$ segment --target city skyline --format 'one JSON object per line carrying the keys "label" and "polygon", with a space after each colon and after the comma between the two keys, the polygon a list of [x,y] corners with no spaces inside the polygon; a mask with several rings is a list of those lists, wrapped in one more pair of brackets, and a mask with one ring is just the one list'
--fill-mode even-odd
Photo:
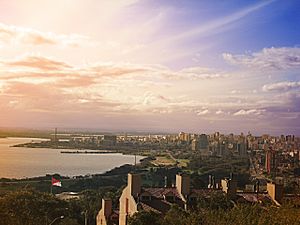
{"label": "city skyline", "polygon": [[0,1],[1,10],[0,19],[0,86],[1,127],[49,128],[53,127],[82,128],[105,130],[152,131],[173,132],[209,132],[238,133],[243,132],[300,135],[300,49],[299,44],[300,4],[297,0],[285,1],[167,1],[158,2],[138,0],[110,1],[44,1],[30,0],[28,1]]}

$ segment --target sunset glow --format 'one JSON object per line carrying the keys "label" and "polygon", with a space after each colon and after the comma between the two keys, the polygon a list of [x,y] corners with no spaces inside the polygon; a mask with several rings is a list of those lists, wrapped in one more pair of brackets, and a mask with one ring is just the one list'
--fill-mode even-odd
{"label": "sunset glow", "polygon": [[218,130],[224,132],[245,132],[250,131],[275,134],[288,133],[300,134],[300,49],[299,45],[300,1],[168,1],[120,0],[112,1],[82,0],[77,1],[65,0],[31,0],[25,1],[5,0],[0,2],[1,9],[0,18],[0,119],[2,127],[51,128],[90,128],[102,130],[125,131],[147,131],[178,132],[182,130],[189,132],[210,132]]}

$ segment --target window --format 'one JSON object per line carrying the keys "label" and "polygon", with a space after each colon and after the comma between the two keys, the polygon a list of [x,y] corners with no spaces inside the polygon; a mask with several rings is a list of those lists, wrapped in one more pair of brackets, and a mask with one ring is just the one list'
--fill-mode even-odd
{"label": "window", "polygon": [[127,197],[126,199],[126,203],[125,208],[126,206],[125,210],[126,214],[128,214],[129,208],[129,201]]}

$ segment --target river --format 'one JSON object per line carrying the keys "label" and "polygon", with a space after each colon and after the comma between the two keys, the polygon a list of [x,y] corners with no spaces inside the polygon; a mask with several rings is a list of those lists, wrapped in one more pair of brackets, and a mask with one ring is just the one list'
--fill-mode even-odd
{"label": "river", "polygon": [[[31,142],[32,141],[41,141],[41,139],[31,138],[0,138],[0,178],[21,178],[41,176],[57,173],[61,175],[68,176],[95,174],[103,173],[116,167],[126,164],[134,164],[135,160],[133,155],[123,155],[118,153],[96,154],[63,154],[59,153],[65,149],[30,148],[20,147],[11,147],[12,145]],[[144,157],[141,156],[137,156],[137,162]]]}

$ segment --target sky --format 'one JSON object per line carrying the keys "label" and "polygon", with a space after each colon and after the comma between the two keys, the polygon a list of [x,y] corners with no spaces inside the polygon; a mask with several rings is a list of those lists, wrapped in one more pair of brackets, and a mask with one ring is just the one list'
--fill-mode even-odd
{"label": "sky", "polygon": [[91,0],[0,0],[0,127],[97,129],[103,131],[185,132],[206,133],[217,131],[228,133],[250,132],[256,134],[300,134],[300,0],[266,0],[262,1],[218,0],[205,1],[199,0],[115,0],[111,1]]}

